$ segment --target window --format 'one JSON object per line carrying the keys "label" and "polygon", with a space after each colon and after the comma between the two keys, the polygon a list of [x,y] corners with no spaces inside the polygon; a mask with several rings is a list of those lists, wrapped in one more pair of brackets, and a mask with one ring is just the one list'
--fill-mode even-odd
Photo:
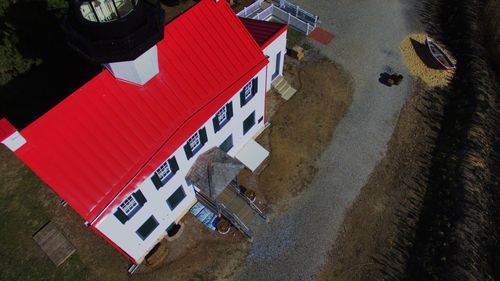
{"label": "window", "polygon": [[138,190],[124,200],[119,206],[114,214],[117,219],[123,224],[131,218],[132,218],[134,214],[138,212],[141,208],[147,201],[145,197],[142,192]]}
{"label": "window", "polygon": [[192,151],[194,151],[200,147],[201,145],[200,136],[198,132],[196,133],[188,139],[188,143]]}
{"label": "window", "polygon": [[245,85],[243,89],[240,93],[240,101],[241,107],[242,107],[250,101],[257,92],[258,88],[258,77],[253,78],[248,84]]}
{"label": "window", "polygon": [[233,113],[232,102],[229,102],[223,107],[218,111],[213,119],[214,132],[217,133],[224,125],[228,123],[231,118],[233,117]]}
{"label": "window", "polygon": [[174,210],[186,196],[186,195],[181,185],[167,200],[167,203],[170,209],[170,210]]}
{"label": "window", "polygon": [[88,20],[94,22],[107,22],[119,19],[125,16],[131,12],[135,7],[137,3],[137,0],[97,0],[89,1],[87,0],[82,3],[80,7],[80,11],[83,17]]}
{"label": "window", "polygon": [[233,138],[231,134],[219,147],[222,150],[227,153],[233,146]]}
{"label": "window", "polygon": [[185,145],[184,146],[185,153],[188,160],[198,152],[208,140],[207,137],[206,129],[205,128],[201,128],[201,129],[188,139]]}
{"label": "window", "polygon": [[217,117],[219,124],[220,124],[224,123],[227,119],[227,111],[226,107],[224,107],[220,109],[217,113]]}
{"label": "window", "polygon": [[154,217],[155,216],[152,216],[148,218],[136,232],[141,239],[144,240],[156,229],[159,224],[157,221]]}
{"label": "window", "polygon": [[135,208],[135,207],[139,206],[138,203],[133,196],[129,196],[121,205],[120,203],[120,207],[125,214],[125,215],[129,215]]}
{"label": "window", "polygon": [[172,171],[169,164],[168,165],[168,161],[166,161],[155,171],[158,176],[159,176],[160,180],[162,180],[166,178],[172,174]]}
{"label": "window", "polygon": [[179,169],[175,156],[174,156],[169,159],[160,165],[156,170],[151,179],[156,188],[159,189],[167,183],[175,174]]}
{"label": "window", "polygon": [[243,133],[245,134],[254,126],[255,122],[255,112],[253,112],[244,120],[243,125]]}
{"label": "window", "polygon": [[252,83],[248,83],[244,88],[244,96],[246,100],[249,100],[251,98],[252,92]]}

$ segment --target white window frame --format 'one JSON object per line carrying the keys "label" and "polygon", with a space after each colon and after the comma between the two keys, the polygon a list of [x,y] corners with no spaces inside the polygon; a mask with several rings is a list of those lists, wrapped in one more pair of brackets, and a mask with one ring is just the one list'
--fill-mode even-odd
{"label": "white window frame", "polygon": [[246,86],[245,84],[244,90],[245,96],[245,100],[247,101],[251,98],[252,94],[252,79]]}
{"label": "white window frame", "polygon": [[201,145],[201,140],[199,132],[197,132],[189,138],[187,142],[188,142],[191,149],[191,151],[195,151],[199,148],[200,148],[202,144]]}
{"label": "white window frame", "polygon": [[217,113],[217,118],[219,125],[223,124],[227,119],[227,107],[225,104]]}
{"label": "white window frame", "polygon": [[157,168],[155,172],[158,177],[159,177],[160,181],[162,181],[172,175],[172,171],[168,160],[161,164],[159,168]]}
{"label": "white window frame", "polygon": [[139,204],[132,194],[131,196],[127,197],[124,202],[121,203],[119,207],[123,211],[125,215],[129,216],[139,205]]}

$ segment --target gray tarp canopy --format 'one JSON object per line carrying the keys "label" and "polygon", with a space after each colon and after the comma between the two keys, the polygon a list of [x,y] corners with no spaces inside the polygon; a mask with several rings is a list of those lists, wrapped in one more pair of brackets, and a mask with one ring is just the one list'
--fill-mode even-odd
{"label": "gray tarp canopy", "polygon": [[233,158],[217,147],[214,147],[199,156],[191,168],[185,178],[190,181],[206,195],[212,198],[216,198],[229,184],[239,173],[245,166],[238,160]]}

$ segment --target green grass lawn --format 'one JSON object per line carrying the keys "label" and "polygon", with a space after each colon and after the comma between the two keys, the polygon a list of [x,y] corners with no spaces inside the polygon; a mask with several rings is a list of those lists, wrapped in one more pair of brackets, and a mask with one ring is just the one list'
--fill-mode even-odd
{"label": "green grass lawn", "polygon": [[[306,39],[306,35],[303,33],[296,30],[289,26],[288,25],[287,36],[287,48],[291,48],[296,45],[298,45],[302,47],[307,50],[311,48]],[[270,21],[275,22],[284,23],[272,17]]]}
{"label": "green grass lawn", "polygon": [[[87,268],[83,265],[77,252],[59,267],[55,266],[42,251],[35,242],[31,236],[51,219],[51,204],[61,209],[57,204],[57,197],[53,194],[49,194],[48,189],[39,178],[26,168],[16,156],[1,145],[0,150],[0,280],[21,280],[25,281],[58,280],[69,280],[74,281],[89,280]],[[47,197],[51,198],[47,203]]]}
{"label": "green grass lawn", "polygon": [[306,38],[305,34],[302,33],[290,27],[289,26],[287,33],[287,47],[290,48],[291,48],[296,45],[302,45],[305,38]]}

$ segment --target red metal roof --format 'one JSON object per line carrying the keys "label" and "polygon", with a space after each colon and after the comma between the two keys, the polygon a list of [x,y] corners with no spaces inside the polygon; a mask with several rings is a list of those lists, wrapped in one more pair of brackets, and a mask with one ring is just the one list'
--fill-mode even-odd
{"label": "red metal roof", "polygon": [[240,18],[240,19],[250,33],[254,39],[259,45],[263,49],[269,45],[272,42],[280,35],[287,30],[287,25],[282,23],[265,21],[246,18]]}
{"label": "red metal roof", "polygon": [[11,135],[16,132],[16,130],[15,128],[7,119],[3,118],[1,119],[0,120],[0,142],[4,140]]}
{"label": "red metal roof", "polygon": [[103,71],[51,110],[21,131],[28,143],[15,152],[29,167],[87,221],[91,222],[111,203],[116,204],[150,174],[250,79],[267,64],[267,59],[246,29],[225,1],[203,0],[166,26],[164,40],[157,44],[160,73],[142,86],[118,80],[107,70]]}

